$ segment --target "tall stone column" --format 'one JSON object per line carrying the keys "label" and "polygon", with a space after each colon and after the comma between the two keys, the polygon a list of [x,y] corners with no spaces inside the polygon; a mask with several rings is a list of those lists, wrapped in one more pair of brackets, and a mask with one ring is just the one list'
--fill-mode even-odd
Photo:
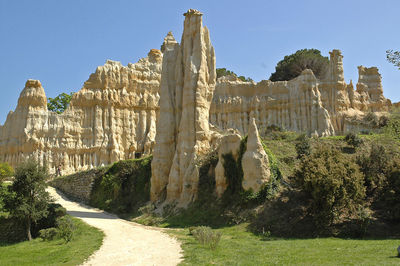
{"label": "tall stone column", "polygon": [[[196,10],[190,9],[185,14],[184,29],[180,46],[168,40],[163,46],[166,50],[164,56],[160,94],[160,115],[156,138],[152,168],[153,173],[151,182],[152,186],[151,194],[153,202],[162,199],[160,197],[165,188],[167,201],[176,201],[184,205],[196,198],[199,174],[196,164],[197,157],[208,152],[210,147],[209,111],[216,81],[215,51],[210,41],[208,28],[202,26],[202,13]],[[168,165],[170,166],[167,182]],[[167,151],[162,150],[167,147]]]}

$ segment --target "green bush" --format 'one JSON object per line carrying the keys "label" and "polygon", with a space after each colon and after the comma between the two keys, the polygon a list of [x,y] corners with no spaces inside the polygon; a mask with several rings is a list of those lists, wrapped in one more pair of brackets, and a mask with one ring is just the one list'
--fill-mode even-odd
{"label": "green bush", "polygon": [[10,177],[14,175],[14,171],[12,167],[6,162],[2,163],[0,163],[0,184],[5,178]]}
{"label": "green bush", "polygon": [[364,174],[365,179],[365,183],[367,190],[367,195],[372,196],[382,190],[384,184],[390,167],[390,163],[392,159],[391,155],[384,146],[373,143],[369,153],[364,153],[360,154],[357,158],[357,163],[360,167],[361,172]]}
{"label": "green bush", "polygon": [[363,141],[358,135],[351,132],[346,135],[345,138],[346,143],[354,148],[356,148],[360,146],[363,142]]}
{"label": "green bush", "polygon": [[204,226],[198,226],[200,227],[192,228],[192,230],[189,229],[189,233],[193,235],[196,240],[201,244],[209,247],[210,249],[214,250],[218,245],[220,241],[222,234],[223,233],[213,231],[210,227]]}
{"label": "green bush", "polygon": [[357,210],[365,197],[365,191],[363,175],[360,172],[358,166],[347,158],[332,146],[319,144],[309,156],[304,158],[300,163],[294,174],[296,183],[301,190],[307,195],[310,200],[309,212],[312,216],[315,223],[320,229],[325,229],[332,225],[339,216],[349,216]]}
{"label": "green bush", "polygon": [[90,205],[116,213],[136,213],[139,207],[150,200],[150,191],[151,163],[152,157],[150,156],[139,159],[120,161],[115,163],[103,174],[96,177],[93,183],[93,186],[90,197]]}
{"label": "green bush", "polygon": [[297,154],[297,159],[300,159],[306,156],[310,155],[311,151],[311,147],[310,140],[307,135],[303,134],[302,134],[295,140],[297,140],[297,144],[296,142],[295,146]]}
{"label": "green bush", "polygon": [[57,219],[57,227],[59,236],[67,243],[67,242],[71,241],[75,230],[75,225],[73,221],[70,216],[64,216]]}
{"label": "green bush", "polygon": [[39,237],[44,241],[49,241],[53,240],[58,236],[58,232],[57,228],[51,227],[52,228],[43,229],[39,231]]}

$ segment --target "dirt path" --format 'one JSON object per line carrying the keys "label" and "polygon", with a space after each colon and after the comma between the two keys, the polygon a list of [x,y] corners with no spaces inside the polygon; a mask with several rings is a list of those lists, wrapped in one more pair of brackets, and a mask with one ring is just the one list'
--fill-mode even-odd
{"label": "dirt path", "polygon": [[182,251],[179,243],[174,239],[162,232],[162,229],[148,227],[138,224],[126,221],[100,210],[89,207],[82,204],[70,201],[54,189],[49,187],[48,191],[56,200],[56,202],[64,206],[69,214],[81,219],[90,225],[100,229],[106,234],[101,248],[93,254],[89,258],[83,265],[177,265],[181,260]]}

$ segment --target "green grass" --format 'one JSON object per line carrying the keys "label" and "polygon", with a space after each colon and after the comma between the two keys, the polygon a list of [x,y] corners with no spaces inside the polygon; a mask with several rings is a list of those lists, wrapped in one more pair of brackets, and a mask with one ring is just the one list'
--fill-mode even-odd
{"label": "green grass", "polygon": [[80,264],[101,246],[104,235],[100,230],[90,226],[78,219],[73,218],[76,228],[73,238],[70,242],[64,244],[64,240],[59,239],[51,241],[43,241],[38,238],[31,241],[27,241],[15,244],[8,244],[0,243],[0,265],[76,265]]}
{"label": "green grass", "polygon": [[209,248],[201,245],[190,235],[188,229],[170,230],[168,232],[180,240],[184,251],[184,260],[181,265],[283,265],[384,265],[400,265],[400,258],[396,257],[397,253],[396,249],[400,244],[400,240],[386,239],[388,240],[350,240],[335,238],[295,239],[276,239],[266,240],[247,231],[246,230],[247,223],[235,226],[215,229],[223,234],[221,240],[215,251]]}

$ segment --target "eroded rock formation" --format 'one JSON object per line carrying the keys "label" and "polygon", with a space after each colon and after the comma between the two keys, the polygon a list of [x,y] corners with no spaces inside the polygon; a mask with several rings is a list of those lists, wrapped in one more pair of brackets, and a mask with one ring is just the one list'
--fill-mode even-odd
{"label": "eroded rock formation", "polygon": [[266,183],[269,179],[271,174],[270,171],[270,167],[268,157],[266,153],[260,140],[257,128],[254,117],[251,121],[248,132],[247,147],[242,159],[243,177],[242,185],[243,189],[248,190],[252,190],[253,192],[257,192],[261,189],[262,185]]}
{"label": "eroded rock formation", "polygon": [[97,68],[80,91],[74,94],[69,106],[64,113],[58,114],[47,110],[47,100],[44,90],[39,81],[35,80],[28,80],[20,96],[15,112],[10,112],[4,125],[0,127],[0,161],[7,161],[14,167],[27,158],[32,157],[42,164],[47,164],[52,172],[60,165],[64,174],[73,172],[111,163],[123,159],[134,158],[136,153],[151,154],[154,143],[159,97],[158,92],[161,73],[162,52],[154,49],[149,52],[148,57],[140,59],[138,63],[122,66],[119,62],[107,61],[105,65]]}
{"label": "eroded rock formation", "polygon": [[[243,186],[255,190],[269,177],[266,157],[262,153],[258,141],[258,129],[262,135],[269,126],[275,125],[287,130],[304,132],[310,135],[323,136],[371,128],[368,117],[378,118],[388,110],[392,103],[383,96],[380,74],[377,68],[359,67],[359,78],[355,91],[352,82],[345,84],[343,73],[343,56],[339,50],[330,51],[330,65],[326,77],[318,81],[310,69],[303,71],[299,77],[289,81],[273,82],[264,80],[259,82],[243,82],[232,76],[216,79],[214,49],[211,43],[208,29],[202,26],[202,13],[191,9],[185,14],[184,29],[180,45],[170,32],[165,38],[161,50],[152,49],[147,57],[134,64],[123,66],[118,62],[110,61],[96,69],[79,92],[75,93],[67,110],[61,114],[47,111],[47,97],[40,81],[28,80],[21,94],[15,112],[10,112],[4,125],[0,127],[0,161],[8,162],[14,167],[24,159],[31,157],[48,166],[52,172],[60,165],[64,174],[99,166],[123,159],[133,158],[137,155],[153,153],[151,188],[151,201],[175,201],[184,205],[196,198],[197,194],[199,173],[197,164],[200,157],[219,147],[219,160],[216,171],[216,192],[220,196],[228,185],[223,166],[223,154],[232,152],[235,158],[240,140],[247,132],[252,135],[249,150],[249,158],[258,158],[256,162],[243,160],[243,169],[247,169]],[[258,173],[250,173],[255,168],[260,168]]]}
{"label": "eroded rock formation", "polygon": [[173,40],[172,35],[167,36],[164,48],[166,61],[164,59],[161,86],[160,121],[156,138],[157,144],[153,155],[152,170],[152,184],[151,193],[153,201],[160,199],[162,192],[166,190],[166,198],[168,202],[176,201],[184,205],[193,200],[197,195],[197,190],[199,174],[196,163],[197,157],[207,153],[210,149],[211,133],[209,127],[209,109],[215,87],[216,79],[215,54],[209,36],[208,28],[202,26],[202,15],[199,11],[190,9],[185,14],[184,29],[180,45]]}

